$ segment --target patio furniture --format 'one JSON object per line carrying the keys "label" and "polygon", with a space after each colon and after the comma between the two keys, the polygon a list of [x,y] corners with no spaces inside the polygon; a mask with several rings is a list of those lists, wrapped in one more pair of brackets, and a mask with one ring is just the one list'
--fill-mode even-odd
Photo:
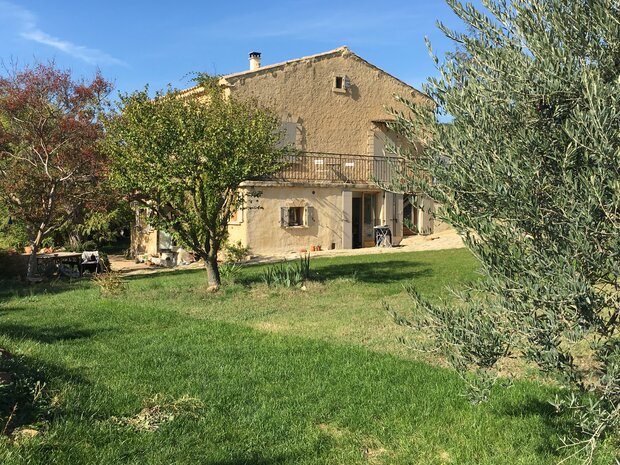
{"label": "patio furniture", "polygon": [[374,227],[375,237],[375,247],[392,247],[392,234],[390,229],[388,225],[383,225]]}
{"label": "patio furniture", "polygon": [[[57,252],[59,253],[47,254],[44,253],[36,255],[36,272],[35,274],[40,276],[52,274],[64,267],[74,267],[77,273],[81,276],[81,266],[82,254],[78,253],[64,252]],[[24,262],[24,266],[25,268],[30,257],[30,254],[22,254]]]}
{"label": "patio furniture", "polygon": [[98,251],[85,251],[81,254],[80,275],[86,270],[92,273],[96,273],[101,271],[101,267],[99,253]]}

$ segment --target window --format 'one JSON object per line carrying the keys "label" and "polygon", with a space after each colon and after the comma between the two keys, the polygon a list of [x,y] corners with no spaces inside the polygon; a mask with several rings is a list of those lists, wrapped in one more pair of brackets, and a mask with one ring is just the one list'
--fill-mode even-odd
{"label": "window", "polygon": [[292,227],[307,227],[309,223],[309,207],[281,207],[281,227],[287,228]]}
{"label": "window", "polygon": [[341,93],[346,93],[348,88],[350,87],[350,82],[348,77],[344,75],[335,75],[333,81],[332,89],[334,92]]}
{"label": "window", "polygon": [[238,209],[232,213],[229,220],[229,224],[239,224],[243,222],[243,214],[241,209]]}
{"label": "window", "polygon": [[304,226],[304,207],[292,207],[288,209],[288,226]]}

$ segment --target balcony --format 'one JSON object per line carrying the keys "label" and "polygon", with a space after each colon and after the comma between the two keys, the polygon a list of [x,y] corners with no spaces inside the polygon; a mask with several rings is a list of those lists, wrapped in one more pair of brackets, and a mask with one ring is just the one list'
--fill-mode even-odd
{"label": "balcony", "polygon": [[393,156],[383,156],[379,157],[359,155],[324,153],[304,152],[304,153],[288,156],[285,160],[286,166],[277,173],[255,180],[290,182],[311,182],[349,184],[369,184],[386,183],[393,179],[403,162],[400,158]]}

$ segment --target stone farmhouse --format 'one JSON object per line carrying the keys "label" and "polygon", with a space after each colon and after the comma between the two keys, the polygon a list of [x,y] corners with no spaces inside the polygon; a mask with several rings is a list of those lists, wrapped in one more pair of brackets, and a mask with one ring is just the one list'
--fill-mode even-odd
{"label": "stone farmhouse", "polygon": [[[390,180],[398,160],[384,149],[389,142],[398,142],[398,136],[388,128],[389,117],[384,107],[393,103],[395,94],[422,101],[430,99],[412,87],[363,59],[344,46],[332,51],[261,67],[261,53],[251,52],[249,70],[223,76],[220,81],[223,91],[238,98],[252,98],[281,115],[286,143],[296,147],[300,154],[291,157],[282,172],[268,178],[248,180],[241,185],[243,190],[257,190],[263,193],[259,198],[248,198],[248,208],[238,211],[229,225],[230,240],[250,247],[253,253],[264,255],[293,252],[318,246],[323,250],[369,247],[375,245],[375,226],[389,226],[393,244],[398,244],[406,233],[428,234],[433,232],[432,201],[422,198],[415,202],[410,201],[409,196],[384,190],[379,184]],[[139,221],[132,240],[133,252],[155,255],[174,248],[168,235],[141,226]],[[186,93],[200,92],[196,87]]]}

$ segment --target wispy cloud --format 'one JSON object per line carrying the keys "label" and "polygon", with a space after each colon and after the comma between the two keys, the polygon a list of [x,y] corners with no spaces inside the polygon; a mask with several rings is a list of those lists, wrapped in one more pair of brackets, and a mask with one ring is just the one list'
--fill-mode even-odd
{"label": "wispy cloud", "polygon": [[51,47],[90,64],[105,64],[127,66],[125,62],[110,55],[103,51],[76,44],[50,35],[42,30],[38,25],[36,16],[28,10],[18,5],[2,0],[0,0],[0,16],[6,18],[13,19],[18,27],[19,34],[22,38]]}

